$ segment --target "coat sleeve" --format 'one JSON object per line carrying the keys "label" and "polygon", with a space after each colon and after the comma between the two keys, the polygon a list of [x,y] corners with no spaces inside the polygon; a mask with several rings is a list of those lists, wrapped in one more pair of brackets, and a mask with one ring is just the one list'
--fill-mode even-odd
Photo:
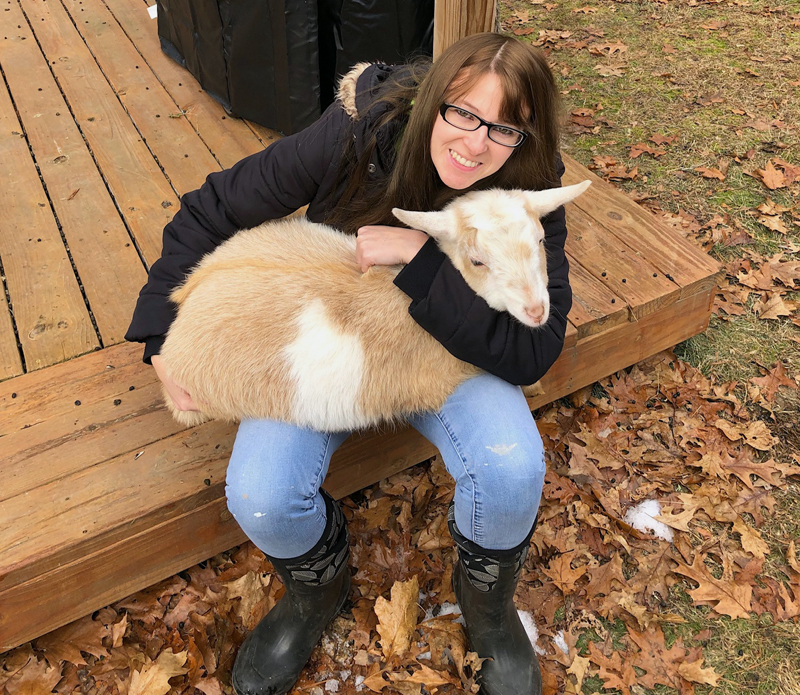
{"label": "coat sleeve", "polygon": [[[413,319],[442,344],[453,355],[513,384],[524,385],[535,383],[545,374],[558,357],[563,347],[568,315],[572,305],[572,293],[569,281],[569,265],[564,249],[567,233],[564,208],[560,208],[542,219],[547,254],[548,286],[551,307],[549,319],[543,327],[533,329],[522,324],[508,313],[494,310],[471,288],[433,239],[429,240],[417,255],[396,277],[395,284],[411,298],[409,312]],[[563,173],[563,166],[559,160],[559,175]]]}
{"label": "coat sleeve", "polygon": [[239,230],[254,227],[268,220],[286,216],[313,200],[328,169],[335,164],[335,152],[349,118],[336,102],[322,116],[315,124],[297,134],[281,139],[262,151],[245,158],[228,170],[210,174],[201,189],[185,194],[181,199],[181,207],[171,222],[164,228],[162,256],[151,266],[147,282],[140,293],[130,326],[125,336],[126,340],[146,343],[144,360],[149,363],[151,357],[159,352],[176,312],[168,296],[202,258]]}

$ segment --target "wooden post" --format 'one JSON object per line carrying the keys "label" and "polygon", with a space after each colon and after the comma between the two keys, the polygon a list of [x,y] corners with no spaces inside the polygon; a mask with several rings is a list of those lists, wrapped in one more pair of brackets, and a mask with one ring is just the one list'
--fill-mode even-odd
{"label": "wooden post", "polygon": [[492,31],[496,30],[497,0],[435,0],[433,57],[435,61],[441,53],[454,42],[465,36],[481,32]]}

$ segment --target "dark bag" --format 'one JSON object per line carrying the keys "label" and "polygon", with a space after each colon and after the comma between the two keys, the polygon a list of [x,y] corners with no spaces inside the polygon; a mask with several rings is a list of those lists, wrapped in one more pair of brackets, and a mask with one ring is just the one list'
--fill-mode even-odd
{"label": "dark bag", "polygon": [[190,71],[204,89],[232,115],[248,119],[287,134],[297,132],[314,122],[333,99],[336,77],[358,61],[395,63],[404,61],[414,53],[432,54],[433,0],[235,0],[158,0],[158,29],[162,50]]}

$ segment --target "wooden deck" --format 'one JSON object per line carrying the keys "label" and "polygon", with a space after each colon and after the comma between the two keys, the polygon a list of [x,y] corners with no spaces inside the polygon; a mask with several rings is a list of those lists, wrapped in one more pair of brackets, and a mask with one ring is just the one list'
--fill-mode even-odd
{"label": "wooden deck", "polygon": [[[180,194],[200,186],[207,175],[267,146],[277,136],[264,128],[229,118],[188,73],[161,54],[154,24],[142,0],[1,0],[0,64],[3,80],[0,84],[0,259],[4,293],[0,292],[0,519],[0,651],[22,643],[244,540],[224,505],[224,475],[234,429],[216,422],[182,432],[163,409],[153,370],[140,362],[141,348],[121,342],[148,265],[159,255],[161,230],[177,209]],[[528,401],[535,408],[706,329],[718,268],[714,261],[580,165],[568,160],[565,184],[591,178],[596,182],[568,211],[571,275],[576,297],[564,353]],[[356,434],[336,455],[326,486],[339,497],[431,456],[434,448],[413,432]]]}

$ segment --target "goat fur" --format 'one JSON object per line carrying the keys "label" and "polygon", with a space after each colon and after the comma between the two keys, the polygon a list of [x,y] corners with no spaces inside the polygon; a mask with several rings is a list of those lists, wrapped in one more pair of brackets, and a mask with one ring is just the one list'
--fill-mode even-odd
{"label": "goat fur", "polygon": [[[392,282],[401,267],[374,266],[362,274],[355,260],[356,238],[303,218],[286,218],[237,233],[204,258],[171,297],[179,309],[160,353],[171,377],[191,394],[201,412],[178,411],[164,390],[165,399],[177,421],[189,426],[208,420],[275,419],[323,431],[351,430],[398,420],[414,412],[438,410],[459,384],[481,370],[454,357],[408,315],[409,298]],[[472,288],[494,308],[507,311],[534,330],[550,316],[543,234],[539,218],[580,195],[590,183],[537,192],[490,190],[462,195],[440,212],[392,211],[403,223],[432,235]],[[545,318],[537,322],[524,312],[533,301]]]}

